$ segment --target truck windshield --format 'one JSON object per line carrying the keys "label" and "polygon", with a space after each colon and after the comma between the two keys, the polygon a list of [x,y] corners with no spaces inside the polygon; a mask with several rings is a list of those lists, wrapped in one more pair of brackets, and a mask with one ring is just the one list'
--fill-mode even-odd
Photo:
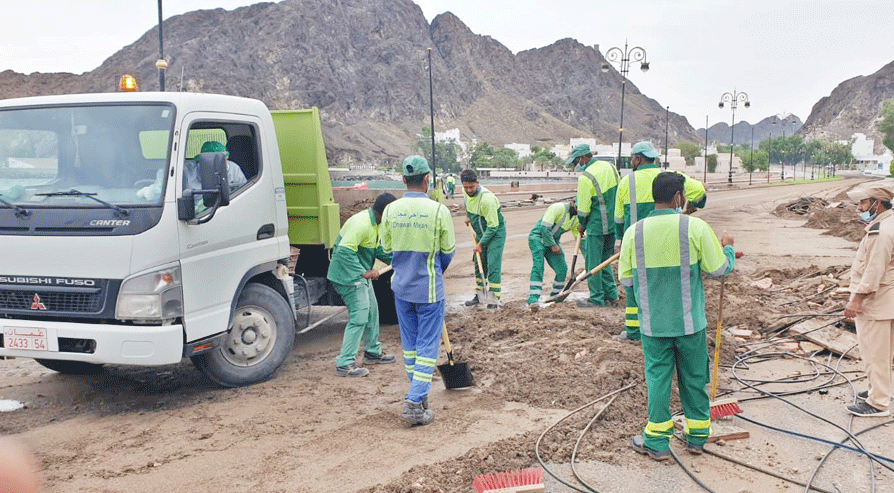
{"label": "truck windshield", "polygon": [[170,104],[141,104],[57,106],[17,108],[0,110],[0,198],[3,202],[28,209],[46,207],[93,207],[158,205],[162,200],[174,121],[174,109]]}

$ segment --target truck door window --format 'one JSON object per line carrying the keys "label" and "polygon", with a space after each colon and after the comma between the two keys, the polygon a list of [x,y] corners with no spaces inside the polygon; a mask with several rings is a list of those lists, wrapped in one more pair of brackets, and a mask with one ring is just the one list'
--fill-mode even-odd
{"label": "truck door window", "polygon": [[[260,172],[257,148],[256,128],[252,124],[225,122],[212,122],[204,121],[195,123],[189,130],[185,154],[187,161],[192,161],[196,155],[200,153],[203,147],[216,147],[208,143],[220,143],[228,154],[228,177],[230,181],[231,196],[235,196],[253,183]],[[184,188],[198,188],[197,184],[193,183],[196,179],[190,172],[192,163],[186,163],[184,170]]]}

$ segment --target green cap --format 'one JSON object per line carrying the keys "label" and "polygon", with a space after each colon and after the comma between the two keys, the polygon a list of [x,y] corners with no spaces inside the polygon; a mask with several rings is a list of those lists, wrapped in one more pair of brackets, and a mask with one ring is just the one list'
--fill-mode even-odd
{"label": "green cap", "polygon": [[565,166],[571,165],[573,161],[577,158],[592,153],[588,144],[581,144],[574,147],[570,156],[565,162]]}
{"label": "green cap", "polygon": [[638,154],[642,154],[648,158],[656,158],[660,156],[660,153],[655,149],[651,143],[646,141],[636,143],[631,150],[631,156]]}
{"label": "green cap", "polygon": [[403,175],[408,176],[423,175],[431,172],[426,158],[418,155],[414,155],[406,158],[403,163]]}
{"label": "green cap", "polygon": [[221,152],[229,154],[229,153],[224,144],[216,141],[208,141],[203,144],[201,148],[200,153],[214,152]]}

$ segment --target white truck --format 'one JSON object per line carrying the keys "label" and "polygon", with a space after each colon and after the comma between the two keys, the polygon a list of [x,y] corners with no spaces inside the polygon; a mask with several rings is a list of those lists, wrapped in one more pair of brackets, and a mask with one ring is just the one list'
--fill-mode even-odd
{"label": "white truck", "polygon": [[[227,96],[189,93],[108,93],[0,100],[0,357],[27,357],[61,373],[85,374],[99,371],[104,364],[152,366],[177,363],[187,356],[211,380],[223,386],[247,385],[270,378],[288,357],[298,327],[296,307],[307,307],[324,297],[327,254],[339,231],[339,207],[333,200],[317,110],[270,112],[261,101]],[[288,269],[290,245],[302,248],[297,272],[307,272],[298,285]],[[228,152],[200,152],[204,143],[214,141],[225,145]],[[233,187],[228,179],[235,171],[246,178]]]}

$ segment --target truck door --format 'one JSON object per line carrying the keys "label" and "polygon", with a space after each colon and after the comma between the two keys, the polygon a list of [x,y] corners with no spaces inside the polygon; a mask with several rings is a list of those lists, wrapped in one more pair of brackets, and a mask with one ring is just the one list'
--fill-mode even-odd
{"label": "truck door", "polygon": [[[197,225],[179,221],[179,242],[183,284],[184,322],[187,342],[228,330],[231,306],[240,282],[246,274],[259,266],[276,261],[278,254],[278,245],[274,234],[276,221],[274,193],[271,174],[265,170],[259,129],[263,128],[259,119],[246,116],[228,116],[224,118],[215,113],[190,113],[185,120],[179,143],[181,152],[176,153],[182,161],[176,166],[177,198],[182,197],[185,189],[195,187],[196,174],[190,172],[192,158],[201,152],[203,147],[221,150],[221,146],[212,142],[223,144],[228,154],[228,174],[232,199],[228,206],[218,208],[213,218],[206,223]],[[197,208],[197,219],[208,213],[200,204]]]}

